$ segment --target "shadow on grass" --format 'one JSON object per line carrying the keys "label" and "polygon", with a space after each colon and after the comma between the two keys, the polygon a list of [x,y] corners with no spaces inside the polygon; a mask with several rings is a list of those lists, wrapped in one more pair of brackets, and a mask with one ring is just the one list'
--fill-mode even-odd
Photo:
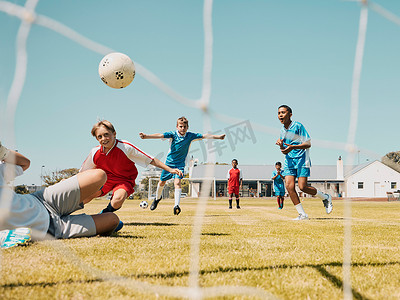
{"label": "shadow on grass", "polygon": [[231,234],[223,233],[201,233],[201,235],[212,236],[228,236]]}
{"label": "shadow on grass", "polygon": [[327,217],[325,218],[309,218],[309,220],[325,220],[323,221],[330,220],[343,220],[346,218],[340,217]]}
{"label": "shadow on grass", "polygon": [[129,226],[176,226],[179,224],[169,223],[161,223],[157,222],[151,223],[148,222],[144,223],[134,222],[130,222],[132,223],[124,223],[124,225]]}
{"label": "shadow on grass", "polygon": [[[327,279],[336,287],[342,290],[343,290],[343,284],[342,280],[332,274],[327,271],[325,267],[321,266],[315,266],[314,268],[323,276]],[[354,299],[358,299],[362,300],[363,299],[367,300],[368,298],[362,295],[358,292],[352,288],[352,294]]]}
{"label": "shadow on grass", "polygon": [[[334,275],[330,273],[326,270],[326,267],[342,267],[342,263],[338,262],[331,262],[333,263],[321,264],[288,265],[284,264],[283,265],[265,266],[253,268],[251,267],[229,267],[225,268],[221,267],[213,270],[201,270],[199,274],[204,275],[218,273],[242,272],[247,271],[259,271],[270,270],[283,269],[306,268],[313,268],[318,271],[321,275],[331,282],[336,288],[343,290],[343,281]],[[168,278],[189,276],[189,272],[171,272],[169,273],[143,274],[132,275],[132,277],[139,279],[142,278]],[[400,262],[394,261],[396,262],[378,263],[353,263],[350,267],[382,267],[392,265],[400,265]],[[352,288],[352,292],[354,299],[367,300],[370,298],[368,298]]]}
{"label": "shadow on grass", "polygon": [[225,217],[229,215],[224,214],[226,215],[221,214],[219,215],[204,215],[204,217]]}
{"label": "shadow on grass", "polygon": [[114,234],[108,237],[113,238],[126,238],[139,239],[143,239],[147,237],[143,236],[140,236],[125,234],[114,233]]}
{"label": "shadow on grass", "polygon": [[[343,290],[343,281],[339,278],[327,271],[326,267],[342,267],[342,263],[338,262],[333,262],[325,264],[314,264],[292,265],[276,265],[256,267],[220,267],[210,270],[201,270],[199,275],[205,275],[209,274],[254,271],[260,271],[282,269],[309,268],[312,268],[316,270],[324,277],[328,280],[337,288]],[[12,283],[0,285],[0,288],[33,287],[41,287],[54,286],[64,284],[89,283],[102,282],[104,281],[101,279],[91,279],[89,280],[70,280],[54,282],[46,282],[26,283],[22,284],[16,283]],[[176,272],[145,274],[147,273],[138,274],[134,274],[127,277],[138,279],[153,278],[158,278],[165,279],[179,277],[189,276],[189,272],[185,271],[186,272]],[[394,261],[395,262],[377,263],[353,263],[350,267],[382,267],[392,265],[400,265],[400,262]],[[368,300],[368,298],[352,288],[352,294],[355,299]]]}
{"label": "shadow on grass", "polygon": [[45,282],[29,283],[21,284],[15,283],[5,284],[0,286],[2,288],[9,288],[26,287],[30,288],[31,287],[40,287],[44,288],[47,287],[51,287],[64,284],[88,283],[104,282],[103,281],[102,279],[93,279],[91,280],[70,280],[54,282]]}

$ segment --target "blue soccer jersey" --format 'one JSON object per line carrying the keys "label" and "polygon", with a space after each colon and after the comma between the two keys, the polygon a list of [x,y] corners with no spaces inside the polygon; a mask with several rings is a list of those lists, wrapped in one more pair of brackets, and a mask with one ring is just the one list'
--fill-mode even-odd
{"label": "blue soccer jersey", "polygon": [[[284,143],[291,145],[298,145],[311,140],[309,135],[304,126],[300,123],[296,121],[292,121],[292,122],[287,130],[284,125],[282,126],[280,136]],[[290,169],[309,168],[311,165],[311,161],[309,155],[309,148],[307,149],[295,149],[286,154],[285,159],[284,169]]]}
{"label": "blue soccer jersey", "polygon": [[166,165],[177,168],[185,166],[186,157],[189,151],[190,145],[192,141],[203,138],[203,134],[197,133],[188,132],[183,136],[178,133],[177,131],[164,132],[164,138],[168,138],[171,139],[170,151],[169,152],[166,159]]}
{"label": "blue soccer jersey", "polygon": [[[277,195],[284,195],[285,193],[285,187],[284,182],[281,176],[281,175],[278,175],[273,181],[273,188],[276,196]],[[275,169],[272,173],[272,178],[276,176],[277,175],[277,171]],[[283,173],[283,170],[281,170],[281,174]]]}

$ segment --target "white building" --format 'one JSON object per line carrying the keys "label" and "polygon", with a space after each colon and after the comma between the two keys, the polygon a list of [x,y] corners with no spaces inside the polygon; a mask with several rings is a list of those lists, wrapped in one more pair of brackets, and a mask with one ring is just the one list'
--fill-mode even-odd
{"label": "white building", "polygon": [[386,197],[386,192],[393,192],[399,189],[400,185],[400,173],[391,168],[377,160],[365,163],[354,168],[346,174],[346,197]]}
{"label": "white building", "polygon": [[[312,186],[335,197],[387,197],[386,192],[394,192],[400,188],[400,173],[389,167],[379,161],[368,162],[364,164],[356,166],[343,168],[343,160],[339,157],[336,166],[332,165],[320,165],[312,166],[311,171],[311,175],[308,180]],[[249,197],[249,188],[253,189],[257,196],[273,196],[271,175],[275,167],[272,165],[238,165],[243,173],[243,188],[240,192],[242,196]],[[227,196],[227,183],[226,174],[232,165],[214,165],[213,177],[208,179],[213,181],[211,195],[223,196]],[[202,182],[205,178],[207,165],[197,165],[191,170],[189,179],[191,184],[190,191],[192,197],[198,197]],[[297,192],[301,192],[296,185]],[[303,197],[308,196],[303,193]]]}
{"label": "white building", "polygon": [[[249,197],[251,188],[256,196],[265,196],[269,197],[273,195],[272,184],[272,171],[276,169],[274,165],[239,165],[243,175],[243,187],[240,192],[243,197]],[[336,197],[342,195],[345,188],[343,173],[343,166],[339,160],[337,166],[328,165],[322,166],[313,166],[308,182],[323,192],[327,192]],[[227,196],[227,173],[232,165],[213,165],[213,177],[208,179],[212,181],[213,189],[210,196],[213,196],[215,191],[218,196]],[[189,180],[191,184],[190,189],[190,195],[193,197],[198,197],[203,181],[206,177],[208,165],[196,165],[189,173],[190,175]],[[303,197],[308,196],[300,194]],[[299,193],[298,187],[296,187]]]}

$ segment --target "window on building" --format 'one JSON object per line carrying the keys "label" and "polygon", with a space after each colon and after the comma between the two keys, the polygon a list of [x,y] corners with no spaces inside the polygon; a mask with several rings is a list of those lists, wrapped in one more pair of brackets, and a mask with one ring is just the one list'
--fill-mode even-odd
{"label": "window on building", "polygon": [[327,189],[330,189],[330,183],[327,183]]}
{"label": "window on building", "polygon": [[391,189],[396,189],[397,187],[397,183],[395,182],[391,182]]}
{"label": "window on building", "polygon": [[363,189],[364,187],[364,182],[358,182],[358,189]]}

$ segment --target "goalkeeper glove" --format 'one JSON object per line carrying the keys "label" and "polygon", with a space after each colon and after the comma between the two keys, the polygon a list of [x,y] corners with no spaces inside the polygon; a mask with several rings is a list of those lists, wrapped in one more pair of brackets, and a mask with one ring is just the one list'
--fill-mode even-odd
{"label": "goalkeeper glove", "polygon": [[7,156],[9,154],[9,150],[1,144],[1,140],[0,142],[0,161],[4,160]]}

